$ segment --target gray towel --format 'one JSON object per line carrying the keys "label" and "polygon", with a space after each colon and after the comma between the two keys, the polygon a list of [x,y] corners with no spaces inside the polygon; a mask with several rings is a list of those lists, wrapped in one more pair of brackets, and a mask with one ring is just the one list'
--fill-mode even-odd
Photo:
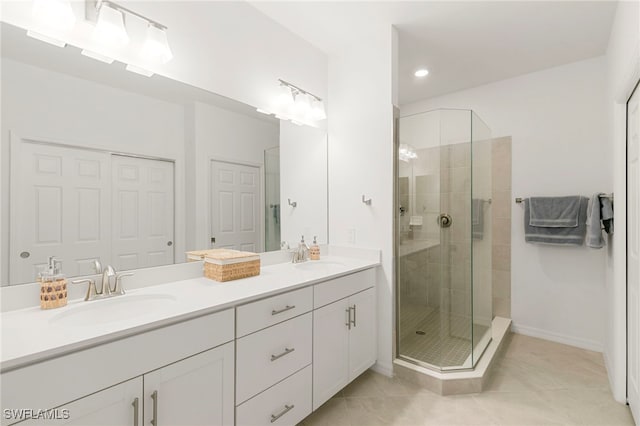
{"label": "gray towel", "polygon": [[472,199],[472,235],[474,239],[482,240],[484,231],[484,200],[480,199]]}
{"label": "gray towel", "polygon": [[580,196],[567,196],[565,197],[533,197],[529,199],[529,205],[530,211],[529,216],[530,220],[529,225],[539,227],[557,227],[561,228],[578,226],[578,218],[580,207]]}
{"label": "gray towel", "polygon": [[591,198],[588,204],[586,225],[587,225],[586,245],[589,247],[598,249],[604,247],[605,243],[602,233],[600,198],[601,193],[596,193]]}
{"label": "gray towel", "polygon": [[614,215],[613,208],[613,201],[611,198],[604,196],[600,197],[601,214],[601,218],[605,230],[609,235],[613,234],[613,227],[614,229],[613,222]]}
{"label": "gray towel", "polygon": [[525,241],[531,243],[544,243],[560,245],[583,245],[586,232],[586,222],[588,199],[585,197],[579,197],[579,210],[577,226],[573,227],[543,227],[531,226],[529,222],[530,214],[529,203],[529,199],[524,199],[525,210],[524,219],[525,237]]}

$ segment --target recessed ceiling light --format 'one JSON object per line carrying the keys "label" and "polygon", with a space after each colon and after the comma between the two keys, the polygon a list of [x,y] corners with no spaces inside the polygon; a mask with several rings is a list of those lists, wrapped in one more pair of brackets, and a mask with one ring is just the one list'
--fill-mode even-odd
{"label": "recessed ceiling light", "polygon": [[420,69],[416,71],[415,71],[414,75],[417,77],[424,77],[428,75],[429,73],[430,72],[426,69]]}

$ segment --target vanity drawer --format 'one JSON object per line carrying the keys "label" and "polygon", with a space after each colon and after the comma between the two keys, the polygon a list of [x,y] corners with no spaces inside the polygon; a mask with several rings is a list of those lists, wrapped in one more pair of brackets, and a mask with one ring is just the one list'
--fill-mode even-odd
{"label": "vanity drawer", "polygon": [[240,306],[236,310],[236,338],[241,337],[259,330],[313,310],[313,291],[312,287],[308,287],[275,296],[266,299]]}
{"label": "vanity drawer", "polygon": [[286,379],[237,407],[236,416],[236,425],[275,425],[280,426],[297,424],[312,412],[312,366],[310,365]]}
{"label": "vanity drawer", "polygon": [[312,359],[312,314],[308,313],[303,315],[242,338],[236,341],[236,404],[243,402],[311,363]]}
{"label": "vanity drawer", "polygon": [[344,298],[364,290],[375,286],[376,282],[376,269],[372,268],[363,271],[341,277],[318,284],[314,286],[314,308],[318,308],[329,304],[333,302]]}

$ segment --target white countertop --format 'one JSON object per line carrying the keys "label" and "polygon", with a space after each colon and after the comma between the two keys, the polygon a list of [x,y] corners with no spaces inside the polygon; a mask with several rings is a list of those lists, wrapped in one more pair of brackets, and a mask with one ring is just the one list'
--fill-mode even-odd
{"label": "white countertop", "polygon": [[[288,263],[263,266],[259,276],[222,283],[201,277],[130,290],[126,295],[108,299],[86,302],[82,299],[70,301],[66,307],[42,311],[38,306],[6,312],[0,315],[1,338],[0,359],[0,372],[11,370],[47,359],[143,332],[152,329],[222,310],[251,301],[377,266],[379,261],[333,256],[325,256],[320,262],[331,262],[315,270]],[[173,301],[159,309],[151,310],[132,318],[91,324],[66,322],[63,326],[54,321],[63,313],[94,304],[108,303],[116,299],[131,296],[142,298],[146,295],[161,295]],[[117,316],[119,310],[113,309],[112,315]]]}

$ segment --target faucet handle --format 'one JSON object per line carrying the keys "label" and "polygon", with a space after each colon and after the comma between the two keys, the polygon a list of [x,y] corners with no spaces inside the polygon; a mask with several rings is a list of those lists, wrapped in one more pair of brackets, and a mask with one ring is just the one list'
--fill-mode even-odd
{"label": "faucet handle", "polygon": [[84,299],[86,301],[92,300],[98,294],[95,283],[95,280],[91,279],[79,279],[81,280],[76,280],[72,281],[72,284],[79,284],[88,283],[88,286],[86,295]]}
{"label": "faucet handle", "polygon": [[129,273],[120,273],[116,274],[115,281],[115,287],[113,291],[113,293],[121,295],[123,295],[126,293],[124,288],[122,285],[122,279],[123,277],[132,276],[135,274],[131,272],[127,272]]}
{"label": "faucet handle", "polygon": [[94,259],[92,264],[96,274],[100,274],[103,272],[101,263],[98,259]]}

